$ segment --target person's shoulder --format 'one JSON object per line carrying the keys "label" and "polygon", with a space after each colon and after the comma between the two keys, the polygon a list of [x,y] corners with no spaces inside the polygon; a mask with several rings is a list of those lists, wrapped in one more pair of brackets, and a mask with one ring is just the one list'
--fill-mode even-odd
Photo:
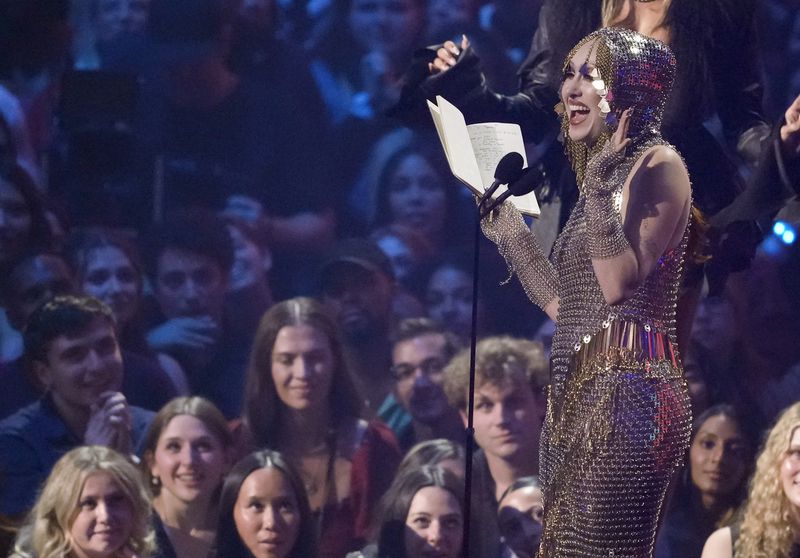
{"label": "person's shoulder", "polygon": [[732,558],[733,554],[733,545],[731,527],[723,527],[713,532],[708,538],[703,548],[701,558]]}
{"label": "person's shoulder", "polygon": [[22,408],[0,421],[0,437],[13,436],[24,436],[31,432],[35,432],[39,430],[39,424],[48,414],[43,404],[43,400],[38,400]]}
{"label": "person's shoulder", "polygon": [[649,167],[660,164],[675,165],[685,167],[683,159],[677,149],[671,145],[667,144],[657,144],[646,150],[642,157],[647,161]]}
{"label": "person's shoulder", "polygon": [[651,190],[662,194],[666,185],[677,194],[688,195],[691,185],[687,167],[681,155],[673,146],[666,144],[658,144],[649,148],[642,153],[634,167],[634,177],[638,182],[652,188],[644,188],[637,186],[638,191]]}
{"label": "person's shoulder", "polygon": [[148,425],[152,421],[156,414],[154,411],[133,405],[131,405],[130,408],[131,413],[134,423],[134,425],[139,424],[144,424]]}

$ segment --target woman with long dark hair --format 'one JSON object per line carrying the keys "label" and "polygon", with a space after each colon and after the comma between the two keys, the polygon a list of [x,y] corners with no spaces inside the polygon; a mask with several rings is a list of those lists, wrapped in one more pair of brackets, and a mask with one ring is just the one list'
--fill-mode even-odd
{"label": "woman with long dark hair", "polygon": [[375,503],[391,481],[400,457],[394,437],[386,426],[376,421],[368,422],[359,418],[363,401],[357,393],[347,368],[347,362],[337,326],[318,301],[308,298],[295,298],[276,304],[264,315],[255,336],[246,383],[244,421],[255,447],[265,447],[281,452],[300,474],[308,495],[312,512],[320,527],[320,556],[340,556],[363,545]]}
{"label": "woman with long dark hair", "polygon": [[758,457],[741,520],[729,526],[715,531],[709,538],[703,550],[702,558],[792,558],[800,556],[800,403],[796,403],[784,410],[769,433]]}
{"label": "woman with long dark hair", "polygon": [[382,499],[376,518],[377,545],[370,545],[360,552],[350,554],[347,558],[418,558],[422,556],[436,556],[440,558],[458,558],[463,556],[462,545],[464,522],[464,481],[450,470],[436,466],[425,465],[419,468],[406,470],[396,478]]}
{"label": "woman with long dark hair", "polygon": [[717,404],[702,412],[693,422],[688,459],[670,500],[656,546],[656,558],[679,556],[689,558],[699,558],[706,539],[715,529],[731,524],[735,518],[735,513],[745,498],[747,482],[753,463],[754,443],[746,427],[748,421],[730,404]]}
{"label": "woman with long dark hair", "polygon": [[226,478],[221,494],[216,547],[213,558],[315,558],[317,545],[317,524],[311,512],[303,483],[297,471],[280,453],[268,450],[261,450],[248,455],[237,463]]}

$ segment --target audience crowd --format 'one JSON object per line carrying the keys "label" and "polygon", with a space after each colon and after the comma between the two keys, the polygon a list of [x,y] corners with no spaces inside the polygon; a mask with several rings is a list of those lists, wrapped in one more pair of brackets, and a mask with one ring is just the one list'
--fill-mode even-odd
{"label": "audience crowd", "polygon": [[[461,557],[480,558],[532,558],[541,535],[543,507],[538,461],[540,431],[546,419],[551,324],[509,277],[505,262],[485,240],[474,246],[475,207],[470,194],[453,177],[432,126],[407,127],[394,117],[405,86],[425,46],[468,36],[493,91],[515,93],[515,68],[524,59],[545,0],[0,0],[0,555],[18,558]],[[800,251],[796,242],[800,205],[783,189],[774,210],[749,226],[762,234],[747,263],[714,262],[681,353],[695,418],[685,465],[674,481],[654,552],[657,558],[800,557]],[[765,111],[777,127],[800,90],[800,11],[795,0],[766,0],[758,7]],[[542,208],[540,236],[552,239],[569,198],[545,177],[537,189]],[[474,407],[469,409],[473,302],[477,308]],[[800,155],[774,174],[800,191]],[[532,165],[544,154],[551,137],[525,145]],[[467,464],[467,422],[472,415],[475,450]],[[472,264],[478,249],[481,281],[473,292]],[[744,181],[754,169],[737,160]]]}

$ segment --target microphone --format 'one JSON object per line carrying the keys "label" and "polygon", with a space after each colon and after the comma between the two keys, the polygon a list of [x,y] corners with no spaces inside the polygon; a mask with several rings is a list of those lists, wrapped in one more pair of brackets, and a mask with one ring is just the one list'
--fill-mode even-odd
{"label": "microphone", "polygon": [[544,179],[544,174],[538,165],[534,167],[525,168],[522,172],[522,176],[515,181],[508,184],[508,189],[502,194],[487,208],[481,214],[481,219],[490,213],[507,199],[512,196],[523,196],[533,191],[538,184]]}
{"label": "microphone", "polygon": [[514,152],[509,152],[500,159],[496,167],[494,175],[495,181],[485,190],[478,207],[482,207],[491,197],[501,184],[509,184],[519,179],[523,172],[523,168],[524,160],[521,154]]}

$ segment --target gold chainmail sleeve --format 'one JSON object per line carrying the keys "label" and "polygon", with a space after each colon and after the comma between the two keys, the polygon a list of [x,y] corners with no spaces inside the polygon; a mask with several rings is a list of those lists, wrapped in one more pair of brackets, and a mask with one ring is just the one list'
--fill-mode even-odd
{"label": "gold chainmail sleeve", "polygon": [[499,251],[505,260],[511,272],[517,275],[527,295],[532,302],[543,309],[558,296],[557,279],[556,272],[541,247],[536,237],[528,227],[519,211],[511,204],[506,202],[484,219],[481,224],[484,235],[497,245]]}

